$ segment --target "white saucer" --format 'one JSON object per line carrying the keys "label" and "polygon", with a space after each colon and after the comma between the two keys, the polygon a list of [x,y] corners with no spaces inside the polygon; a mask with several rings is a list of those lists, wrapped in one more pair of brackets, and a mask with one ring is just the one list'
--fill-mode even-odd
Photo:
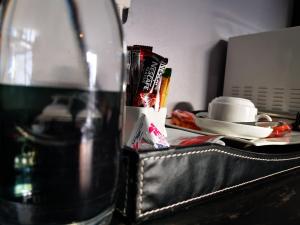
{"label": "white saucer", "polygon": [[229,122],[210,119],[204,118],[196,118],[195,123],[201,128],[206,131],[217,133],[223,135],[242,138],[249,139],[254,139],[263,138],[267,137],[272,133],[273,129],[268,127],[263,127],[248,125]]}

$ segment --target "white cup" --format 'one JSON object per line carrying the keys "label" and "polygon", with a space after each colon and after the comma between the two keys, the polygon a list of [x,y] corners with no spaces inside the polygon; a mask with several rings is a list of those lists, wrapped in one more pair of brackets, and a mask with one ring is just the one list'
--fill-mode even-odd
{"label": "white cup", "polygon": [[165,127],[165,123],[167,112],[167,108],[160,108],[160,110],[155,112],[154,108],[140,107],[126,106],[125,109],[125,118],[124,131],[123,144],[127,143],[135,124],[142,115],[143,114],[145,114],[149,119],[158,129],[164,136],[168,136]]}
{"label": "white cup", "polygon": [[209,103],[208,110],[208,118],[211,119],[224,121],[231,122],[256,122],[261,119],[265,119],[268,121],[272,121],[271,117],[265,114],[261,114],[257,115],[258,111],[254,104],[250,100],[242,98],[223,96],[214,99]]}

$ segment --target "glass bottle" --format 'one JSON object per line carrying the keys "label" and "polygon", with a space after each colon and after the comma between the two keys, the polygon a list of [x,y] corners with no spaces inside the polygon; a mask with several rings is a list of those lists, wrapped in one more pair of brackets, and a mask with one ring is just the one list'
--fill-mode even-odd
{"label": "glass bottle", "polygon": [[0,79],[0,224],[24,224],[28,225],[67,224],[108,224],[114,209],[115,195],[118,175],[123,104],[124,80],[124,50],[121,29],[113,0],[53,0],[49,1],[33,0],[10,0],[4,5],[1,28]]}

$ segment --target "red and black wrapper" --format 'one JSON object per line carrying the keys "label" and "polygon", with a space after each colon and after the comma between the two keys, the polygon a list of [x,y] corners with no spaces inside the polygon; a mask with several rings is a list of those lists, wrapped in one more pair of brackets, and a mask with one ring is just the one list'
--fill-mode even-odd
{"label": "red and black wrapper", "polygon": [[127,87],[127,105],[133,105],[133,101],[136,94],[141,74],[143,69],[144,55],[147,54],[152,54],[152,49],[154,49],[150,46],[136,45],[132,46],[129,46],[128,49],[129,54],[128,55],[128,61],[130,66],[129,69],[129,79]]}
{"label": "red and black wrapper", "polygon": [[159,91],[161,79],[163,73],[165,69],[168,62],[168,59],[161,56],[157,54],[151,52],[145,51],[143,55],[143,67],[140,75],[136,94],[133,100],[133,106],[142,107],[155,107],[156,104],[160,104],[156,101],[159,101]]}

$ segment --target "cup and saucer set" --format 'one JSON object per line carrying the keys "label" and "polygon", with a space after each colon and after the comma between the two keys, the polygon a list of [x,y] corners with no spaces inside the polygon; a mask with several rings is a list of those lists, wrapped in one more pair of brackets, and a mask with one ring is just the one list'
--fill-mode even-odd
{"label": "cup and saucer set", "polygon": [[242,98],[223,96],[213,99],[209,104],[207,113],[198,112],[195,122],[199,127],[205,131],[219,134],[227,136],[249,139],[255,139],[268,137],[273,131],[272,126],[274,125],[270,116],[266,114],[258,114],[258,111],[254,104],[250,100]]}

